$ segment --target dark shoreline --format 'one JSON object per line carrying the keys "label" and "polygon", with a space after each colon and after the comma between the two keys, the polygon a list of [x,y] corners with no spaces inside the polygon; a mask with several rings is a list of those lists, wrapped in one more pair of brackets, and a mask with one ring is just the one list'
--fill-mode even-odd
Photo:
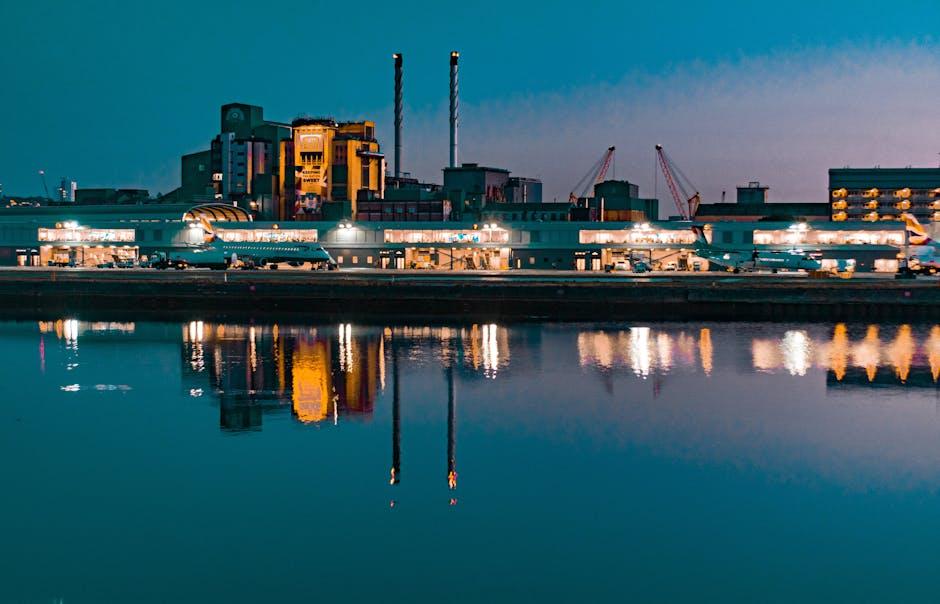
{"label": "dark shoreline", "polygon": [[211,272],[24,270],[0,270],[0,312],[9,319],[32,318],[79,313],[85,317],[131,315],[138,319],[241,319],[258,317],[308,321],[353,320],[367,322],[387,317],[434,322],[452,319],[518,321],[712,320],[717,321],[829,321],[880,320],[917,322],[940,319],[940,283],[934,280],[905,281],[881,278],[827,279],[766,276],[741,277],[720,275],[635,277],[575,274],[520,274],[493,275],[359,272],[313,273],[302,271]]}

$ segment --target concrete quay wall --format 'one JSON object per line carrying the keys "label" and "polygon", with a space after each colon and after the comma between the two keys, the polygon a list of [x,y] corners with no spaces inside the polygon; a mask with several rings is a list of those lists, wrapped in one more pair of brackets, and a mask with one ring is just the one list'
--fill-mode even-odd
{"label": "concrete quay wall", "polygon": [[298,271],[217,272],[203,271],[134,271],[0,270],[0,308],[10,314],[20,311],[55,313],[91,311],[227,315],[298,314],[309,318],[391,316],[414,318],[464,318],[574,320],[882,320],[915,321],[940,320],[940,282],[879,279],[814,279],[787,277],[682,277],[620,278],[553,276],[514,276],[392,273],[313,273]]}

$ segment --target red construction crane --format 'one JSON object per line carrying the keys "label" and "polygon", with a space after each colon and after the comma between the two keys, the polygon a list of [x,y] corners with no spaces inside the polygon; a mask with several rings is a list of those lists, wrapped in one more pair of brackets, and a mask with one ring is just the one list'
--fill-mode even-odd
{"label": "red construction crane", "polygon": [[[590,188],[604,180],[609,169],[613,161],[615,151],[615,147],[611,145],[604,153],[599,160],[594,163],[588,173],[583,176],[574,187],[569,197],[569,201],[573,203],[580,198],[586,197]],[[580,190],[580,195],[575,193]]]}
{"label": "red construction crane", "polygon": [[[678,211],[683,220],[693,220],[701,200],[697,189],[664,150],[663,145],[656,145],[656,151],[660,166]],[[695,191],[690,196],[689,191]]]}

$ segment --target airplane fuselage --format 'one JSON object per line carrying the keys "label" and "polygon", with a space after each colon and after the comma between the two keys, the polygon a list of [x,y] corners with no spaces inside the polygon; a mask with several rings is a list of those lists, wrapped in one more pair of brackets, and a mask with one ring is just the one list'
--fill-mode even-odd
{"label": "airplane fuselage", "polygon": [[699,246],[696,250],[696,255],[704,258],[710,262],[732,270],[754,271],[759,270],[801,270],[812,271],[821,269],[821,262],[804,253],[796,251],[753,251],[716,248],[711,246]]}
{"label": "airplane fuselage", "polygon": [[318,245],[299,243],[292,243],[214,242],[213,244],[230,258],[234,257],[243,261],[250,261],[258,265],[285,263],[306,263],[304,262],[334,264],[333,259],[325,249]]}
{"label": "airplane fuselage", "polygon": [[320,246],[301,243],[281,243],[227,242],[215,241],[210,243],[189,249],[172,251],[167,254],[165,264],[179,268],[191,267],[221,269],[240,264],[251,267],[282,263],[322,265],[335,266],[335,262],[328,252]]}

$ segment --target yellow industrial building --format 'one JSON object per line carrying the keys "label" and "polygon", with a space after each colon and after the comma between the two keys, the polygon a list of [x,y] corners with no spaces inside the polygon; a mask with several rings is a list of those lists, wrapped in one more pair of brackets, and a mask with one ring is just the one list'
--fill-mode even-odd
{"label": "yellow industrial building", "polygon": [[294,144],[294,160],[297,174],[296,185],[298,203],[309,206],[325,201],[350,201],[354,215],[357,201],[364,199],[382,198],[384,191],[385,167],[379,144],[375,139],[375,123],[371,121],[349,122],[340,123],[328,118],[299,118],[292,123]]}

